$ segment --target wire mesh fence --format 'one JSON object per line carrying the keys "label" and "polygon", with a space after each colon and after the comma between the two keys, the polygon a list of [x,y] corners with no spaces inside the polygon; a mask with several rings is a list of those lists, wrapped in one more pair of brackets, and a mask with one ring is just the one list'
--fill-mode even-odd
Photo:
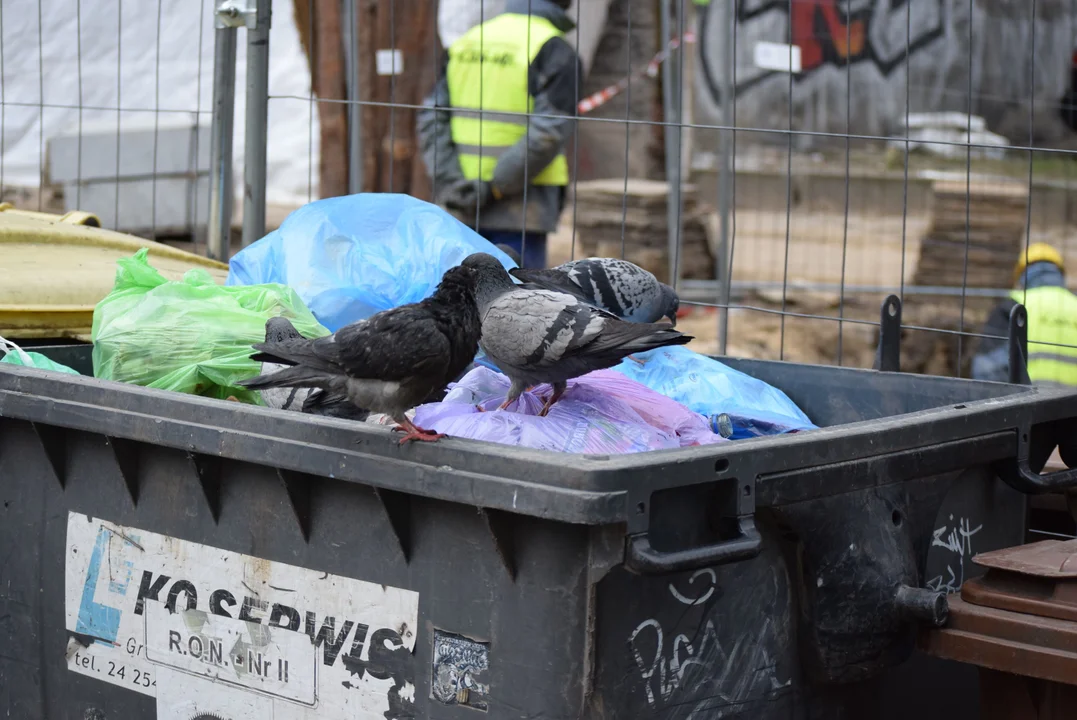
{"label": "wire mesh fence", "polygon": [[[547,245],[549,265],[590,254],[624,256],[676,285],[688,314],[682,320],[701,351],[867,367],[874,362],[880,304],[891,292],[903,300],[903,371],[969,376],[989,312],[1013,289],[1013,264],[1035,242],[1051,243],[1071,265],[1077,259],[1072,192],[1077,176],[1073,74],[1077,8],[1062,0],[1037,0],[1016,5],[967,0],[575,0],[567,11],[574,24],[563,35],[580,57],[565,153],[571,178]],[[445,50],[465,32],[505,11],[540,12],[550,0],[275,0],[156,1],[16,0],[0,9],[0,183],[6,200],[40,209],[76,207],[98,213],[106,226],[226,256],[234,243],[251,243],[305,201],[362,190],[406,193],[435,201],[445,189],[423,155],[417,120],[444,69]],[[529,131],[565,120],[566,113],[535,110],[521,115]],[[524,205],[541,203],[534,186],[524,186]],[[451,122],[451,100],[438,110],[441,125]]]}

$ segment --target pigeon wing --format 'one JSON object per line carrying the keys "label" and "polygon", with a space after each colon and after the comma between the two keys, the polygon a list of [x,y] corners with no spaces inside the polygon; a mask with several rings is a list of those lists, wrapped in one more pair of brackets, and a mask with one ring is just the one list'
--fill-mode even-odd
{"label": "pigeon wing", "polygon": [[609,313],[581,302],[574,296],[549,290],[524,288],[505,293],[491,303],[483,320],[484,329],[482,343],[487,353],[500,362],[519,368],[540,369],[553,366],[567,355],[575,354],[598,336],[608,321],[618,319]]}
{"label": "pigeon wing", "polygon": [[335,339],[333,335],[312,340],[302,337],[289,337],[271,340],[251,346],[258,352],[250,357],[255,361],[306,367],[310,369],[330,374],[341,374],[342,370],[339,364],[339,358],[335,344]]}
{"label": "pigeon wing", "polygon": [[420,306],[410,305],[382,312],[364,322],[342,328],[335,335],[335,352],[343,372],[354,378],[399,381],[422,375],[434,376],[444,371],[451,355],[451,341],[443,332],[430,313]]}
{"label": "pigeon wing", "polygon": [[575,262],[573,268],[568,271],[572,281],[583,288],[584,293],[593,296],[592,301],[621,318],[634,317],[639,309],[648,303],[650,296],[658,297],[659,289],[657,279],[649,272],[630,262],[615,258],[589,258]]}
{"label": "pigeon wing", "polygon": [[593,298],[588,297],[580,285],[573,281],[565,271],[558,268],[546,269],[536,269],[514,268],[508,272],[519,280],[532,286],[530,289],[543,289],[570,294],[582,302],[593,303]]}

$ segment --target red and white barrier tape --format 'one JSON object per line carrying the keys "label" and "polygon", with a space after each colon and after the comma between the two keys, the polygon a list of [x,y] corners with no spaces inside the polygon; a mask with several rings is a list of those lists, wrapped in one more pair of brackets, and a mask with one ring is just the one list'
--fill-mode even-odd
{"label": "red and white barrier tape", "polygon": [[587,113],[605,104],[614,97],[627,89],[631,80],[645,75],[652,78],[656,76],[661,63],[668,59],[671,53],[680,46],[682,41],[687,44],[694,43],[696,39],[694,32],[688,31],[680,38],[675,38],[645,66],[639,70],[627,76],[618,82],[599,91],[580,101],[578,105],[578,114]]}

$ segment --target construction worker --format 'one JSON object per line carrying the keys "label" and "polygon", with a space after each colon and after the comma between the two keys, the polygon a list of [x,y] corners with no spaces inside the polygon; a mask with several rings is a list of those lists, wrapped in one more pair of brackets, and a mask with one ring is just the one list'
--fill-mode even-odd
{"label": "construction worker", "polygon": [[436,201],[491,242],[512,247],[522,258],[524,267],[545,268],[547,234],[555,230],[564,204],[570,171],[563,149],[574,127],[582,68],[578,55],[564,37],[575,25],[566,12],[572,0],[508,0],[506,11],[469,30],[448,48],[446,62],[434,89],[417,115],[417,129],[425,162],[433,180]]}
{"label": "construction worker", "polygon": [[[1009,316],[1013,307],[1019,303],[1025,306],[1028,318],[1028,347],[1027,370],[1033,384],[1072,388],[1077,386],[1077,296],[1065,287],[1064,260],[1056,249],[1046,243],[1034,243],[1022,254],[1015,267],[1015,289],[992,312],[985,324],[982,334],[1008,337]],[[1006,340],[983,338],[979,349],[972,361],[972,378],[1005,382],[1008,378],[1008,345]]]}

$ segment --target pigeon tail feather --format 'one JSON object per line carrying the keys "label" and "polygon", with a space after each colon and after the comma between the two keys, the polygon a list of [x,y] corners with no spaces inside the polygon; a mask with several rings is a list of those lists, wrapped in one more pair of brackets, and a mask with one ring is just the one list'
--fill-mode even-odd
{"label": "pigeon tail feather", "polygon": [[324,345],[332,342],[332,336],[315,340],[310,340],[302,337],[259,343],[252,346],[258,353],[251,356],[253,360],[261,358],[260,362],[274,362],[278,364],[292,365],[296,366],[303,365],[333,374],[342,374],[341,368],[315,349],[320,342]]}
{"label": "pigeon tail feather", "polygon": [[339,381],[339,377],[327,374],[316,369],[297,365],[268,374],[264,374],[241,381],[237,384],[255,390],[279,387],[308,387],[330,389]]}
{"label": "pigeon tail feather", "polygon": [[668,325],[619,322],[608,324],[601,334],[585,348],[585,354],[599,356],[608,353],[622,357],[663,347],[687,344],[695,338],[672,329]]}
{"label": "pigeon tail feather", "polygon": [[277,356],[267,352],[259,352],[250,356],[250,359],[255,362],[262,363],[267,363],[279,365],[292,366],[297,365],[296,362]]}

